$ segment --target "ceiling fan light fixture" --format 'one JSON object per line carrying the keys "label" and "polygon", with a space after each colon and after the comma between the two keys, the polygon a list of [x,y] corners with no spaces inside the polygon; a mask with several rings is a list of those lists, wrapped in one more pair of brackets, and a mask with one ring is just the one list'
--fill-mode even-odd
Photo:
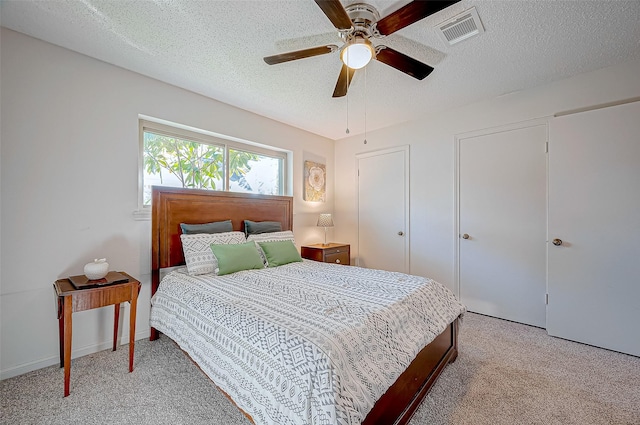
{"label": "ceiling fan light fixture", "polygon": [[356,37],[347,43],[341,52],[341,61],[347,66],[352,69],[361,69],[369,63],[374,56],[375,51],[372,44],[368,39],[361,37]]}

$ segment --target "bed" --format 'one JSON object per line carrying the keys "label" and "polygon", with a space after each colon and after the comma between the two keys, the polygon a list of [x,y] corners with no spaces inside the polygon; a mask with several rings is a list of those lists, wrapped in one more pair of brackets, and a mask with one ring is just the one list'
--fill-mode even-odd
{"label": "bed", "polygon": [[[391,375],[401,362],[395,360],[389,364],[389,354],[377,353],[377,359],[383,366],[373,371],[367,362],[350,359],[351,363],[345,372],[342,346],[357,343],[351,341],[314,346],[313,341],[324,341],[323,333],[340,334],[342,340],[367,339],[351,332],[345,324],[353,317],[369,317],[365,307],[348,304],[349,294],[331,282],[355,282],[362,273],[375,273],[366,269],[306,261],[268,269],[245,271],[225,276],[190,276],[181,269],[170,272],[163,280],[163,287],[158,294],[162,271],[184,265],[180,223],[207,223],[231,219],[233,230],[242,231],[244,220],[280,222],[283,230],[293,230],[293,203],[291,197],[273,196],[159,187],[154,187],[152,219],[152,318],[151,340],[157,339],[160,330],[175,341],[231,400],[256,424],[273,423],[272,418],[282,414],[281,423],[366,424],[406,424],[446,365],[456,359],[459,316],[465,308],[445,296],[434,303],[449,303],[449,319],[429,319],[445,328],[440,332],[425,328],[425,334],[433,333],[404,363],[395,380],[378,387],[369,383],[364,389],[356,388],[351,382],[370,375]],[[299,315],[291,329],[281,329],[277,332],[290,346],[287,352],[278,351],[279,360],[292,353],[293,363],[300,359],[300,372],[284,371],[282,377],[269,375],[269,368],[276,369],[275,360],[265,358],[265,352],[251,352],[251,347],[230,340],[229,334],[236,325],[243,328],[242,332],[255,337],[257,330],[264,331],[260,342],[267,347],[270,343],[265,324],[256,325],[255,310],[270,311],[265,306],[245,304],[252,301],[249,285],[265,277],[267,283],[259,282],[255,288],[270,288],[265,293],[270,296],[274,311],[285,310],[278,303],[289,296],[292,287],[301,287],[300,292],[291,296],[307,299],[312,290],[302,289],[311,275],[318,279],[316,292],[336,294],[332,305],[318,309],[312,305],[295,307],[308,308],[309,316],[325,316],[325,322],[310,330],[302,327],[305,318]],[[426,285],[417,282],[420,278],[388,272],[367,277],[370,281],[395,279],[403,281],[397,290],[398,294],[383,295],[392,298]],[[326,393],[326,381],[339,390],[341,399],[347,399],[357,407],[373,405],[367,413],[333,406],[333,395]],[[214,336],[202,336],[201,329],[216,326],[201,318],[209,315],[218,317],[226,324],[213,332]],[[184,311],[186,304],[193,299],[206,306],[198,312]],[[175,328],[191,328],[194,336],[183,337]],[[253,386],[267,381],[272,391],[259,390]],[[375,322],[391,308],[377,308]],[[229,305],[238,317],[247,322],[222,315],[229,314]],[[219,308],[221,299],[226,300],[226,314]],[[293,275],[298,277],[297,283],[286,286]],[[398,358],[408,357],[406,351],[398,351]],[[197,317],[183,322],[181,315]],[[223,364],[235,369],[231,372],[222,369]],[[203,288],[203,293],[191,293],[195,288]],[[308,362],[309,358],[317,358],[318,365]],[[238,298],[231,299],[231,292],[239,292]],[[208,339],[217,339],[213,346],[208,345]],[[247,380],[239,371],[253,376]],[[457,309],[456,315],[451,316],[451,309]],[[304,420],[293,415],[307,415]],[[243,284],[237,285],[238,279],[244,279]],[[282,403],[282,407],[274,406],[276,402]],[[372,297],[370,305],[377,304]],[[367,400],[374,393],[375,399]],[[272,411],[282,409],[284,413]]]}

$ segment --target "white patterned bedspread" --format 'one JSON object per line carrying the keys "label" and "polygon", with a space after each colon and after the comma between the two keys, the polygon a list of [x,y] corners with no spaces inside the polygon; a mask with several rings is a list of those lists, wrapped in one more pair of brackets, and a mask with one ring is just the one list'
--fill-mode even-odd
{"label": "white patterned bedspread", "polygon": [[384,394],[420,351],[465,310],[447,288],[432,280],[406,274],[315,262],[306,260],[278,267],[240,272],[224,276],[205,275],[190,276],[183,270],[173,271],[164,278],[152,300],[151,325],[177,342],[212,380],[260,425],[309,424],[360,424],[380,396]]}

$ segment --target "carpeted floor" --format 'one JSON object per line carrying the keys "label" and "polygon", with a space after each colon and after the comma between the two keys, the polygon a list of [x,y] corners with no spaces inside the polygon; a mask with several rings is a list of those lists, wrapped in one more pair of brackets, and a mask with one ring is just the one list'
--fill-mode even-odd
{"label": "carpeted floor", "polygon": [[[544,330],[475,314],[466,313],[460,335],[460,354],[456,362],[449,365],[411,421],[411,425],[463,424],[512,425],[522,424],[567,425],[640,425],[640,358],[549,337]],[[121,346],[115,353],[108,350],[72,360],[71,395],[63,399],[63,370],[55,366],[49,367],[0,382],[1,407],[0,424],[201,424],[248,425],[248,421],[215,387],[211,382],[182,352],[170,339],[163,337],[156,342],[136,341],[135,371],[127,374],[128,356],[127,346]]]}

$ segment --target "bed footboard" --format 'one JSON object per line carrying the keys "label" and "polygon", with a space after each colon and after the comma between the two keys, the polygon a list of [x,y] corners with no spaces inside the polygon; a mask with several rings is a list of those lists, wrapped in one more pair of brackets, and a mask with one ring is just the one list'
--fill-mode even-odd
{"label": "bed footboard", "polygon": [[376,403],[362,424],[366,425],[383,424],[388,425],[392,424],[399,425],[408,423],[422,401],[448,363],[455,361],[458,353],[457,346],[458,318],[420,352],[409,366],[389,389]]}

